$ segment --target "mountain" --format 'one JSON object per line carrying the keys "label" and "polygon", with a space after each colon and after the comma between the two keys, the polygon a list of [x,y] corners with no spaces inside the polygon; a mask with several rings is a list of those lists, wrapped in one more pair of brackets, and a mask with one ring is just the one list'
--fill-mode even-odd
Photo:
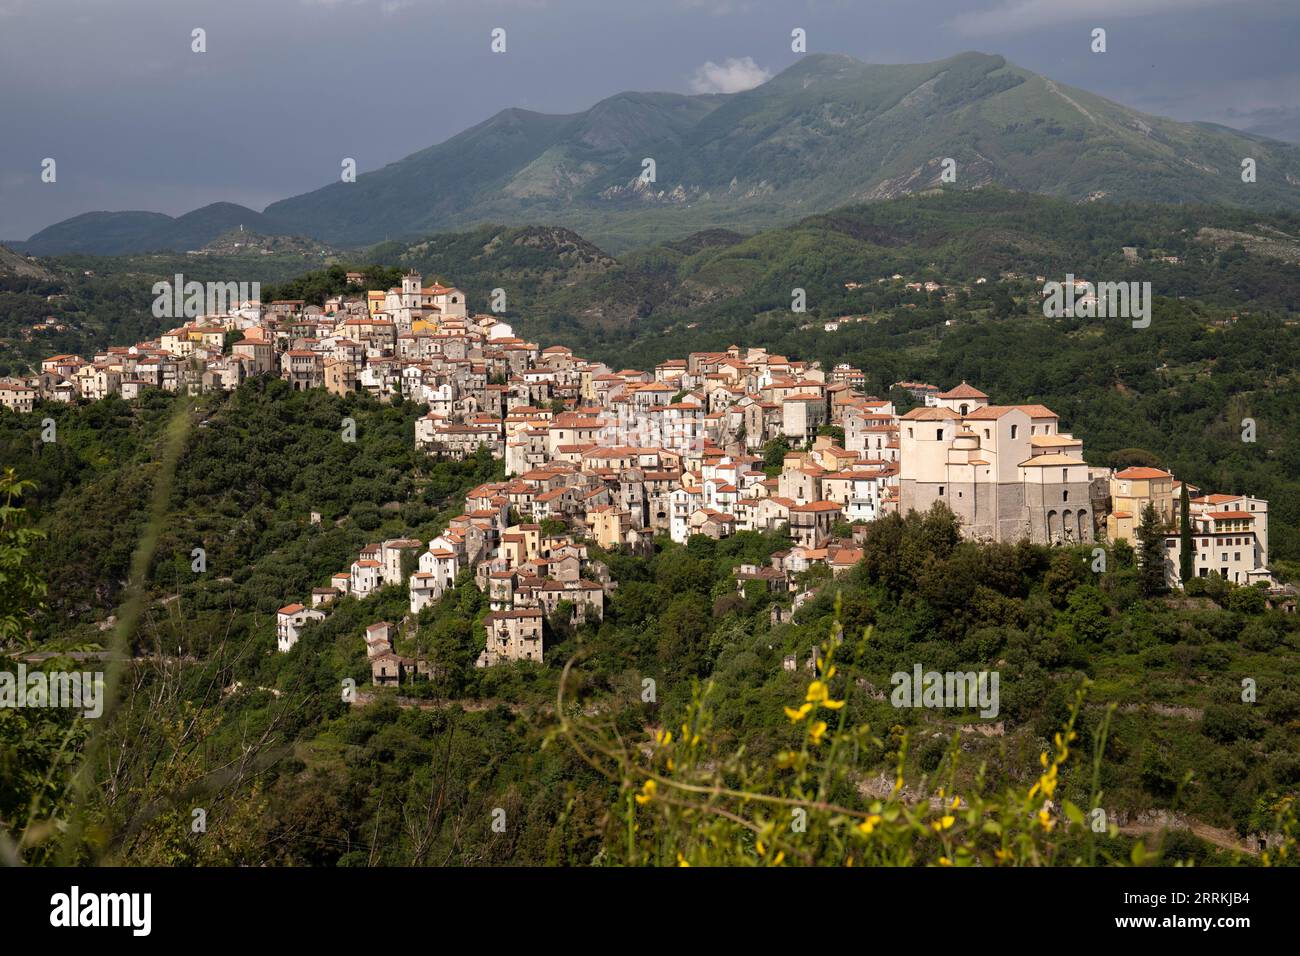
{"label": "mountain", "polygon": [[54,278],[53,274],[38,264],[0,244],[0,278],[34,279],[40,281],[50,281]]}
{"label": "mountain", "polygon": [[[511,108],[450,139],[374,172],[359,175],[355,183],[336,183],[310,193],[271,204],[265,214],[297,231],[355,243],[367,243],[489,221],[519,223],[557,220],[557,214],[573,203],[600,203],[600,193],[640,174],[640,162],[648,150],[676,148],[687,140],[700,121],[725,101],[724,96],[624,93],[605,100],[579,115],[553,116]],[[624,167],[634,160],[636,169],[624,176]]]}
{"label": "mountain", "polygon": [[[341,242],[373,241],[398,234],[450,229],[486,220],[510,223],[543,221],[569,226],[611,251],[682,236],[710,226],[763,227],[850,203],[902,196],[940,185],[943,157],[954,158],[959,189],[993,184],[1070,199],[1095,198],[1217,203],[1265,208],[1300,208],[1300,147],[1207,124],[1186,124],[1150,116],[1016,67],[1001,57],[968,52],[941,62],[915,65],[869,65],[844,55],[810,55],[760,87],[731,95],[687,96],[620,94],[580,114],[562,117],[508,110],[468,131],[378,171],[274,204],[266,214],[298,231]],[[1241,183],[1242,158],[1256,159],[1258,182]],[[644,157],[655,159],[655,184],[639,182]]]}
{"label": "mountain", "polygon": [[54,255],[72,253],[103,255],[117,255],[166,249],[180,251],[200,248],[227,233],[242,227],[260,233],[273,233],[278,231],[262,214],[237,204],[218,202],[174,218],[163,214],[137,211],[125,212],[90,212],[55,224],[37,233],[20,246],[22,252],[32,255]]}
{"label": "mountain", "polygon": [[[356,246],[489,224],[544,223],[572,228],[611,253],[716,228],[754,231],[845,205],[923,192],[943,185],[944,158],[955,161],[956,189],[974,189],[992,185],[1073,200],[1141,200],[1221,204],[1265,210],[1300,210],[1300,147],[1212,124],[1179,122],[1151,116],[1012,65],[1000,56],[965,52],[941,62],[877,66],[836,54],[809,55],[757,88],[734,94],[621,93],[579,113],[555,116],[511,108],[470,129],[386,167],[269,205],[260,219],[252,211],[218,203],[173,221],[150,213],[89,214],[45,229],[22,247],[25,252],[196,247],[241,222],[260,233],[307,235],[337,245]],[[1244,158],[1256,160],[1257,182],[1242,183],[1240,167]],[[641,182],[644,159],[654,159],[655,182]]]}

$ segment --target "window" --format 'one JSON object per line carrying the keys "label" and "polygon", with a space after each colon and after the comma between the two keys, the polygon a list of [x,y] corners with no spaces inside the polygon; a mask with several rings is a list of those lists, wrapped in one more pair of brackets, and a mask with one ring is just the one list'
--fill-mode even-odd
{"label": "window", "polygon": [[1068,468],[1062,468],[1062,477],[1061,479],[1063,483],[1068,482]]}
{"label": "window", "polygon": [[1063,496],[1062,500],[1065,502],[1069,502],[1069,491],[1067,490],[1062,492]]}
{"label": "window", "polygon": [[938,489],[938,494],[940,497],[944,496],[944,486],[939,486]]}
{"label": "window", "polygon": [[936,440],[942,441],[944,437],[944,429],[940,428],[936,430]]}
{"label": "window", "polygon": [[1010,427],[1010,439],[1016,439],[1018,434],[1018,425],[1012,424]]}

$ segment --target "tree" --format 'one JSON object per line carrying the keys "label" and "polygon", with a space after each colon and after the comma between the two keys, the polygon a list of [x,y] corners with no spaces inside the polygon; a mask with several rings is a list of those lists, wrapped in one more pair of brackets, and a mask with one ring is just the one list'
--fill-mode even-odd
{"label": "tree", "polygon": [[16,504],[34,486],[32,482],[19,479],[11,467],[0,474],[0,644],[24,641],[34,613],[41,605],[46,592],[45,583],[35,569],[32,552],[34,544],[45,535],[40,531],[27,527],[27,511]]}
{"label": "tree", "polygon": [[763,470],[770,477],[775,477],[781,473],[783,467],[785,454],[791,450],[789,442],[786,436],[782,435],[767,442],[763,447],[763,453],[764,461]]}
{"label": "tree", "polygon": [[1180,500],[1180,548],[1179,559],[1180,579],[1184,587],[1194,576],[1194,558],[1192,532],[1190,518],[1189,492],[1187,482],[1181,482]]}
{"label": "tree", "polygon": [[1139,587],[1144,597],[1158,596],[1166,592],[1164,536],[1159,516],[1153,504],[1149,502],[1142,511],[1138,534]]}

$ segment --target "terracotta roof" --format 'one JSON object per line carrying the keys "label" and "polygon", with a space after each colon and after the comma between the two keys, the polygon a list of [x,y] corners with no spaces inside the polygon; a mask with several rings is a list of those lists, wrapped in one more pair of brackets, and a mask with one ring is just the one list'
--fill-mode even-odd
{"label": "terracotta roof", "polygon": [[[950,409],[941,407],[919,407],[913,409],[902,416],[900,420],[917,421],[958,420],[962,417],[956,412]],[[981,409],[982,412],[989,409]]]}
{"label": "terracotta roof", "polygon": [[989,398],[986,394],[970,385],[964,379],[958,386],[946,392],[939,393],[936,397],[942,399],[959,399],[963,398],[978,399],[985,399]]}
{"label": "terracotta roof", "polygon": [[1138,480],[1164,478],[1170,478],[1173,476],[1168,472],[1154,468],[1147,467],[1133,466],[1116,473],[1115,478],[1130,480],[1134,479]]}

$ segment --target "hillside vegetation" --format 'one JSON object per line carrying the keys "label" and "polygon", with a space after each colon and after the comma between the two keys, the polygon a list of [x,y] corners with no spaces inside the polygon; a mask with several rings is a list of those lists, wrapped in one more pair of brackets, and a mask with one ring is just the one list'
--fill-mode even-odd
{"label": "hillside vegetation", "polygon": [[[62,410],[59,443],[42,447],[25,426],[3,419],[6,457],[40,482],[21,499],[43,540],[27,545],[50,586],[32,631],[46,650],[70,652],[107,644],[128,552],[144,530],[151,495],[166,505],[144,584],[144,616],[127,638],[121,706],[98,723],[57,710],[0,710],[0,816],[29,859],[174,864],[887,863],[1047,864],[1259,861],[1242,835],[1292,832],[1286,800],[1300,780],[1297,618],[1264,609],[1258,590],[1215,584],[1189,595],[1146,596],[1129,548],[1113,549],[1101,574],[1090,551],[962,543],[949,512],[886,518],[867,529],[862,563],[842,578],[808,571],[800,584],[819,592],[785,624],[772,624],[771,606],[790,599],[735,586],[732,570],[790,545],[781,532],[658,544],[651,558],[596,552],[618,584],[604,620],[572,627],[563,614],[546,621],[546,663],[474,669],[487,601],[468,579],[413,619],[401,586],[340,603],[287,654],[275,653],[273,609],[336,571],[363,542],[395,534],[433,535],[472,485],[497,473],[497,462],[437,463],[415,457],[408,438],[411,410],[248,384],[234,395],[189,407],[181,397],[133,409],[111,403]],[[999,713],[982,721],[973,710],[900,709],[890,703],[893,673],[924,669],[999,671]],[[398,648],[435,661],[435,678],[400,690],[374,689],[350,707],[339,693],[347,678],[366,685],[365,626],[381,619],[399,624]],[[188,419],[172,482],[159,489],[163,426]],[[793,831],[769,797],[810,807],[806,836]],[[79,792],[67,774],[82,759],[99,786]],[[357,419],[357,445],[341,442],[336,428],[342,412]],[[195,574],[189,560],[196,541],[208,548],[208,570]],[[191,836],[192,806],[207,808],[205,838]],[[1097,807],[1107,814],[1100,833],[1078,821]],[[816,645],[824,656],[819,674],[802,667]],[[1242,703],[1243,677],[1258,685],[1258,702]],[[1164,838],[1147,831],[1150,818],[1174,827]],[[1191,825],[1216,836],[1207,843],[1181,832]]]}

